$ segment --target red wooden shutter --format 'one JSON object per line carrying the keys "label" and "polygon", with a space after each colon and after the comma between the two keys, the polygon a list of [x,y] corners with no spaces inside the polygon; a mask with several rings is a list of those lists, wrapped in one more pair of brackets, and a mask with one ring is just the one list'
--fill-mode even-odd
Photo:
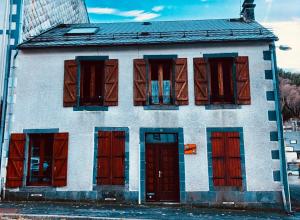
{"label": "red wooden shutter", "polygon": [[111,163],[111,159],[110,161],[111,155],[111,143],[110,145],[111,139],[111,132],[98,131],[98,151],[97,158],[98,162],[97,173],[97,184],[102,185],[110,185],[111,183],[111,167],[110,169]]}
{"label": "red wooden shutter", "polygon": [[226,138],[226,144],[225,142],[226,148],[226,157],[227,177],[228,177],[227,181],[227,185],[232,186],[242,186],[242,177],[241,164],[240,145],[240,141],[239,132],[227,132],[226,134],[225,132]]}
{"label": "red wooden shutter", "polygon": [[104,101],[104,105],[107,106],[117,106],[118,104],[118,75],[119,71],[118,66],[118,60],[116,59],[105,60],[105,86]]}
{"label": "red wooden shutter", "polygon": [[179,58],[175,60],[175,101],[176,105],[187,105],[189,104],[188,93],[188,82],[187,59],[185,58]]}
{"label": "red wooden shutter", "polygon": [[244,56],[241,56],[236,58],[236,73],[237,93],[237,104],[250,105],[251,103],[250,87],[249,68],[249,64],[248,57]]}
{"label": "red wooden shutter", "polygon": [[56,133],[58,134],[54,134],[53,153],[53,173],[52,171],[53,178],[52,185],[58,187],[62,187],[67,185],[67,171],[68,151],[68,133]]}
{"label": "red wooden shutter", "polygon": [[98,161],[97,178],[97,184],[102,185],[124,185],[124,176],[125,168],[124,164],[125,152],[125,132],[121,131],[112,132],[108,131],[98,131],[98,153],[97,157]]}
{"label": "red wooden shutter", "polygon": [[25,134],[11,134],[10,142],[9,147],[8,166],[7,166],[6,187],[8,188],[12,188],[21,187],[22,185],[23,175],[25,150],[26,136]]}
{"label": "red wooden shutter", "polygon": [[195,100],[195,104],[198,105],[204,105],[209,104],[208,83],[207,64],[204,58],[194,58],[194,86]]}
{"label": "red wooden shutter", "polygon": [[75,60],[65,60],[64,66],[65,70],[64,77],[64,86],[63,105],[65,107],[72,107],[76,105],[76,87],[77,79],[77,68],[78,70],[77,64]]}
{"label": "red wooden shutter", "polygon": [[134,93],[134,105],[137,106],[141,106],[146,105],[147,98],[146,93],[147,88],[146,87],[146,61],[143,59],[135,59],[134,62],[134,83],[133,87]]}
{"label": "red wooden shutter", "polygon": [[117,131],[112,133],[112,151],[111,149],[112,155],[112,181],[112,185],[124,185],[124,181],[125,179],[124,175],[125,171],[124,161],[125,155],[125,132],[123,131]]}
{"label": "red wooden shutter", "polygon": [[212,163],[213,171],[213,182],[214,186],[222,186],[226,185],[226,178],[225,161],[225,157],[224,140],[224,136],[222,132],[213,132],[211,137],[212,149]]}
{"label": "red wooden shutter", "polygon": [[213,132],[211,137],[212,147],[213,176],[213,180],[214,186],[235,186],[239,187],[242,186],[242,175],[241,164],[240,145],[240,141],[239,132]]}

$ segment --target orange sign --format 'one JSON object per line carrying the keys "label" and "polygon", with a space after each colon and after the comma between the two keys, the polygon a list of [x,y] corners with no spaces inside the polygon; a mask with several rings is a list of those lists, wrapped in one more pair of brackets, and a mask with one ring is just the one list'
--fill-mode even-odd
{"label": "orange sign", "polygon": [[196,144],[186,144],[184,148],[184,154],[196,154]]}

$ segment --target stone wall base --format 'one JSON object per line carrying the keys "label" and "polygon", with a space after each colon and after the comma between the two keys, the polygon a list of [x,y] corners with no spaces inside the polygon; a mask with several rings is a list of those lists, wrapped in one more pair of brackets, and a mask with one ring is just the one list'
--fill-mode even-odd
{"label": "stone wall base", "polygon": [[186,192],[186,203],[196,205],[214,207],[222,207],[237,208],[258,209],[283,209],[283,204],[282,195],[281,191],[248,191],[244,192],[238,191],[206,191],[202,192]]}
{"label": "stone wall base", "polygon": [[[202,207],[227,208],[258,209],[272,209],[283,210],[283,206],[282,195],[280,191],[273,192],[265,191],[253,191],[249,192],[229,191],[204,191],[202,192],[186,192],[186,201],[180,202],[184,205],[190,205]],[[18,191],[12,190],[5,190],[5,200],[34,201],[64,201],[93,202],[111,202],[135,204],[138,204],[138,191],[118,190],[114,190],[110,191],[105,189],[95,189],[92,191],[58,191],[54,188],[37,189],[33,188],[29,189],[25,188]]]}

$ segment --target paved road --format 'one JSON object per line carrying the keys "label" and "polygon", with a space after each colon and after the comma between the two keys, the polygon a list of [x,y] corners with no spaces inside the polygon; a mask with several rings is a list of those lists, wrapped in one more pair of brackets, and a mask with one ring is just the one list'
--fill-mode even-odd
{"label": "paved road", "polygon": [[[300,213],[298,213],[293,216],[289,216],[282,213],[270,212],[259,212],[238,210],[223,210],[183,207],[174,206],[168,207],[162,206],[158,206],[112,205],[82,204],[67,203],[33,202],[2,202],[0,205],[0,213],[6,213],[1,219],[5,220],[8,219],[13,219],[12,215],[18,216],[23,215],[24,219],[66,219],[69,217],[72,219],[122,219],[126,218],[133,219],[159,219],[163,220],[167,219],[178,220],[215,219],[219,220],[252,219],[284,219],[288,220],[293,219],[300,219]],[[44,217],[34,218],[32,216],[41,214],[45,215]],[[50,216],[51,218],[45,218],[46,215]],[[31,215],[31,217],[26,217],[26,215]]]}
{"label": "paved road", "polygon": [[290,186],[291,199],[293,210],[300,212],[300,178],[296,176],[292,176],[288,178],[290,179],[289,180]]}
{"label": "paved road", "polygon": [[167,219],[178,220],[214,219],[219,220],[235,220],[284,219],[288,220],[295,219],[300,219],[300,179],[297,177],[289,177],[293,210],[298,211],[293,215],[289,216],[282,213],[270,212],[264,212],[239,210],[222,210],[197,208],[177,206],[153,206],[119,205],[111,205],[67,203],[41,202],[0,202],[0,220],[21,219],[18,217],[22,216],[21,220],[34,219],[105,219],[159,219],[163,220]]}

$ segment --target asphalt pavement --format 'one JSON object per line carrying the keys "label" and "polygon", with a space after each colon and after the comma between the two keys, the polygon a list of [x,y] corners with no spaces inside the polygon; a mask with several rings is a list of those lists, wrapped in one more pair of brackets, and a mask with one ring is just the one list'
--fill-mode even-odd
{"label": "asphalt pavement", "polygon": [[282,212],[266,211],[235,210],[221,209],[212,209],[178,205],[135,205],[107,204],[87,203],[65,202],[12,202],[4,201],[0,202],[0,219],[4,220],[19,219],[17,220],[38,219],[48,220],[59,219],[114,219],[159,219],[163,220],[167,219],[178,220],[214,219],[219,220],[239,220],[280,219],[289,220],[296,219],[300,219],[300,178],[293,176],[289,177],[292,205],[294,211],[295,211],[293,215],[288,215]]}
{"label": "asphalt pavement", "polygon": [[288,220],[293,219],[300,219],[300,213],[296,213],[293,215],[286,215],[285,213],[264,211],[234,210],[208,209],[186,206],[139,205],[100,204],[68,203],[46,202],[0,202],[0,213],[2,213],[1,219],[5,220],[10,219],[159,219],[186,220],[213,219],[220,220],[251,219],[284,219]]}

